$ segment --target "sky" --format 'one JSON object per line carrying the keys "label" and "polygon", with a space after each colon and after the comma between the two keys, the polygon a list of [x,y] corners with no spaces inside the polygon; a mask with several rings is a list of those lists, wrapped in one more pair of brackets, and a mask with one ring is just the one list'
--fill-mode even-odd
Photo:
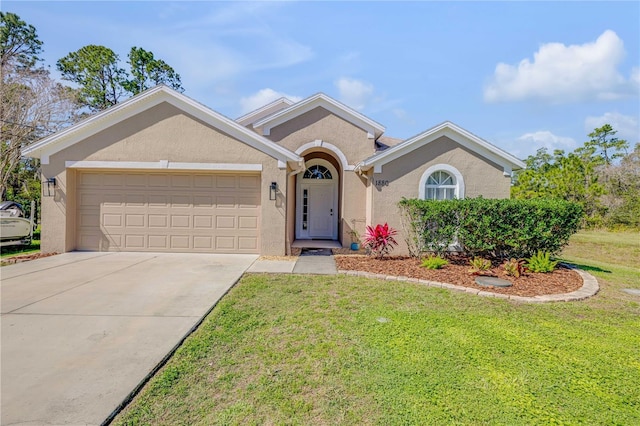
{"label": "sky", "polygon": [[437,2],[329,1],[233,2],[174,2],[4,1],[1,10],[15,13],[34,27],[44,44],[42,57],[56,77],[55,61],[88,44],[106,45],[119,55],[124,68],[130,47],[141,47],[168,63],[180,74],[186,95],[233,119],[284,95],[295,102],[322,91],[387,127],[384,135],[405,139],[448,120],[522,159],[544,147],[571,151],[589,139],[588,133],[608,122],[619,132],[616,136],[633,144],[640,142],[640,1]]}

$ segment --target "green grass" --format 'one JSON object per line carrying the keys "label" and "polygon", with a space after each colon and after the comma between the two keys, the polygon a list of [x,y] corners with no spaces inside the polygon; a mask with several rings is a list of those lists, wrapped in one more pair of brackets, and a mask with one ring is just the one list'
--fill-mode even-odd
{"label": "green grass", "polygon": [[640,424],[640,300],[610,287],[621,277],[640,277],[633,267],[609,263],[614,257],[601,256],[602,266],[593,265],[593,274],[606,276],[601,293],[587,301],[549,304],[522,304],[399,282],[390,282],[343,276],[247,275],[220,303],[125,411],[115,419],[115,424],[431,424],[500,424],[519,425],[542,424]]}
{"label": "green grass", "polygon": [[582,231],[572,237],[569,245],[565,248],[560,256],[562,260],[572,263],[594,275],[598,280],[601,286],[599,303],[606,304],[611,310],[629,303],[637,303],[638,298],[620,291],[624,288],[633,288],[640,289],[640,233],[636,231],[619,232],[601,231]]}
{"label": "green grass", "polygon": [[11,246],[0,247],[0,258],[2,259],[14,256],[20,255],[31,254],[36,253],[40,251],[40,228],[38,227],[34,233],[33,238],[30,245],[24,246],[19,245]]}

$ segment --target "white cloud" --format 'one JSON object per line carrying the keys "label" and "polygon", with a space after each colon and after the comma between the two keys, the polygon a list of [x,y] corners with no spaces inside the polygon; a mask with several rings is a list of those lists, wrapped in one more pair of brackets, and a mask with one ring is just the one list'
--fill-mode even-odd
{"label": "white cloud", "polygon": [[621,114],[617,112],[607,112],[601,116],[590,116],[585,119],[585,135],[591,133],[596,128],[602,127],[605,124],[610,124],[617,132],[616,137],[627,140],[632,145],[640,141],[640,127],[637,117],[630,116]]}
{"label": "white cloud", "polygon": [[119,23],[113,25],[110,32],[129,34],[129,39],[148,49],[171,65],[180,74],[187,93],[210,91],[213,86],[222,82],[228,83],[252,73],[276,69],[283,69],[310,60],[314,55],[313,49],[280,29],[277,24],[282,18],[283,9],[289,6],[286,2],[247,2],[223,3],[213,2],[205,6],[202,14],[194,18],[188,14],[173,10],[172,5],[162,14],[175,13],[174,19],[165,26],[151,26],[142,24],[134,28]]}
{"label": "white cloud", "polygon": [[298,96],[290,95],[276,91],[270,88],[265,88],[247,97],[244,97],[240,99],[242,114],[246,114],[280,98],[284,97],[294,102],[299,102],[302,98]]}
{"label": "white cloud", "polygon": [[558,136],[547,130],[543,130],[524,134],[516,139],[517,144],[512,151],[513,154],[523,158],[533,154],[540,148],[547,148],[549,153],[553,153],[554,150],[559,149],[569,152],[574,150],[578,145],[574,139],[569,137]]}
{"label": "white cloud", "polygon": [[374,89],[373,85],[370,84],[361,80],[342,77],[335,82],[336,87],[338,88],[340,100],[347,105],[357,110],[363,110],[373,99]]}
{"label": "white cloud", "polygon": [[555,103],[561,103],[592,99],[601,100],[612,100],[638,93],[639,72],[635,69],[628,80],[617,69],[624,58],[625,52],[623,41],[612,30],[606,30],[595,41],[579,45],[567,45],[560,43],[549,43],[541,45],[538,51],[534,53],[533,63],[527,58],[516,65],[501,63],[497,65],[491,82],[484,89],[484,99],[488,102],[515,101],[537,99]]}

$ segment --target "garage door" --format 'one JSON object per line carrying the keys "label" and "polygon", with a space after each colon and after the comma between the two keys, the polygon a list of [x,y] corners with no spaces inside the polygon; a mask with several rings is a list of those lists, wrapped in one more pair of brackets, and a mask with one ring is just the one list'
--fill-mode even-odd
{"label": "garage door", "polygon": [[82,250],[233,253],[259,253],[260,174],[188,173],[99,172],[81,171],[78,176],[77,249]]}

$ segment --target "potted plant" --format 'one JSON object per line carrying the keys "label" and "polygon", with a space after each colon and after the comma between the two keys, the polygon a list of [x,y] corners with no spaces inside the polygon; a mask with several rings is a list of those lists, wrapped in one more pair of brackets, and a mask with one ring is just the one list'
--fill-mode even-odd
{"label": "potted plant", "polygon": [[351,244],[351,250],[356,251],[360,250],[360,235],[357,230],[353,229],[349,232],[352,241]]}

